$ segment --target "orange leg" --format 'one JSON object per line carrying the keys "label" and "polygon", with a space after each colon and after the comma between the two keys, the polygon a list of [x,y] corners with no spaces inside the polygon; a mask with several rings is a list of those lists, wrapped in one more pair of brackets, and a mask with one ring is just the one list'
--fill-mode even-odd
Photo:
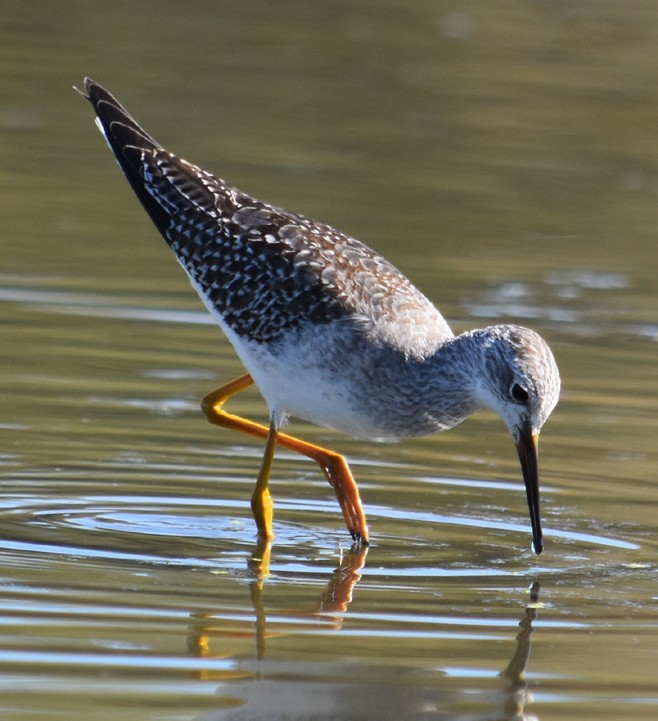
{"label": "orange leg", "polygon": [[276,444],[311,458],[319,464],[330,484],[334,489],[348,529],[353,539],[368,546],[368,530],[357,487],[346,461],[342,455],[279,432],[272,423],[268,427],[229,413],[223,410],[223,405],[231,396],[253,384],[251,376],[247,373],[206,395],[202,402],[202,409],[208,421],[219,426],[240,431],[259,438],[268,439],[252,501],[252,508],[260,536],[265,539],[272,539],[272,503],[268,488],[269,477]]}

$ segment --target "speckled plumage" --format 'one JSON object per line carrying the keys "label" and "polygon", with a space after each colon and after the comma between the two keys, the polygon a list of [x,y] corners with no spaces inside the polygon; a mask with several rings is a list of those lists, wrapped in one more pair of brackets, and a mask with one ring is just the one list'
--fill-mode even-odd
{"label": "speckled plumage", "polygon": [[552,352],[536,332],[518,326],[502,325],[468,332],[455,337],[439,311],[403,274],[379,254],[354,238],[309,218],[262,203],[207,172],[171,154],[150,137],[106,90],[86,79],[86,96],[94,106],[99,126],[137,196],[175,254],[206,306],[226,333],[268,403],[277,428],[289,414],[360,436],[396,438],[447,430],[481,407],[493,408],[504,420],[517,444],[523,467],[538,553],[541,548],[536,473],[536,436],[558,400],[560,379]]}

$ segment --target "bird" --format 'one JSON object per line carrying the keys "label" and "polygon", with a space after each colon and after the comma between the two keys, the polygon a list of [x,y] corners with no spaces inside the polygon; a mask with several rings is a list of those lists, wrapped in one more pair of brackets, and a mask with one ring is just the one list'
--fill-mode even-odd
{"label": "bird", "polygon": [[[369,246],[329,225],[258,200],[211,173],[170,153],[140,126],[111,93],[87,77],[81,94],[94,106],[95,121],[139,201],[175,255],[201,299],[234,348],[247,372],[204,396],[201,406],[208,422],[266,440],[251,503],[259,540],[273,539],[273,501],[268,488],[276,445],[309,457],[319,465],[334,490],[354,545],[370,544],[368,525],[356,483],[344,456],[282,432],[291,416],[359,438],[391,441],[449,430],[480,409],[491,409],[505,422],[517,449],[528,502],[534,553],[541,553],[544,545],[540,511],[538,453],[538,435],[559,400],[561,380],[554,355],[545,340],[532,329],[508,323],[454,334],[439,310],[400,270]],[[226,411],[225,402],[254,383],[269,409],[269,424],[261,424]]]}

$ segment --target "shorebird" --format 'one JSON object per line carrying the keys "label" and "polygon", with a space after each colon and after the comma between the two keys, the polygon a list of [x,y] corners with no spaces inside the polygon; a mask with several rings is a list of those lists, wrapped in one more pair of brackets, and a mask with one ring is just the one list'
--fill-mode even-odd
{"label": "shorebird", "polygon": [[[273,505],[268,486],[276,444],[316,460],[335,492],[353,541],[368,545],[368,529],[357,486],[344,456],[280,432],[290,415],[358,437],[389,440],[449,430],[478,409],[490,408],[503,419],[515,443],[522,468],[536,554],[543,550],[538,481],[538,434],[558,401],[561,381],[555,359],[546,342],[535,331],[515,325],[496,325],[454,335],[441,313],[396,267],[363,243],[327,225],[255,199],[216,176],[172,154],[151,137],[107,90],[87,77],[82,95],[91,102],[96,114],[96,122],[137,197],[176,256],[205,305],[228,338],[248,372],[205,396],[201,406],[209,422],[267,440],[251,503],[260,540],[272,538]],[[269,427],[226,412],[225,401],[254,382],[269,406]]]}

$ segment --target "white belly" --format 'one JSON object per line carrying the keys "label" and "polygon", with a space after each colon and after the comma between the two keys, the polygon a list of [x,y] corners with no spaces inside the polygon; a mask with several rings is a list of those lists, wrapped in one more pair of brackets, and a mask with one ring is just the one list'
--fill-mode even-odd
{"label": "white belly", "polygon": [[[380,429],[366,409],[356,406],[348,378],[337,376],[328,363],[323,362],[317,338],[310,342],[294,343],[272,355],[269,346],[247,340],[228,327],[213,307],[207,307],[233,346],[269,406],[270,414],[278,426],[282,425],[289,415],[360,438],[393,440],[390,434]],[[331,326],[327,326],[327,335],[322,340],[330,349],[331,339]]]}
{"label": "white belly", "polygon": [[376,424],[366,411],[356,408],[348,379],[337,376],[327,367],[312,360],[315,355],[313,347],[296,346],[293,352],[284,353],[280,356],[274,356],[259,344],[246,341],[229,329],[225,329],[226,334],[269,406],[271,415],[278,425],[284,422],[287,416],[293,416],[361,438],[382,438],[384,434],[378,430]]}

